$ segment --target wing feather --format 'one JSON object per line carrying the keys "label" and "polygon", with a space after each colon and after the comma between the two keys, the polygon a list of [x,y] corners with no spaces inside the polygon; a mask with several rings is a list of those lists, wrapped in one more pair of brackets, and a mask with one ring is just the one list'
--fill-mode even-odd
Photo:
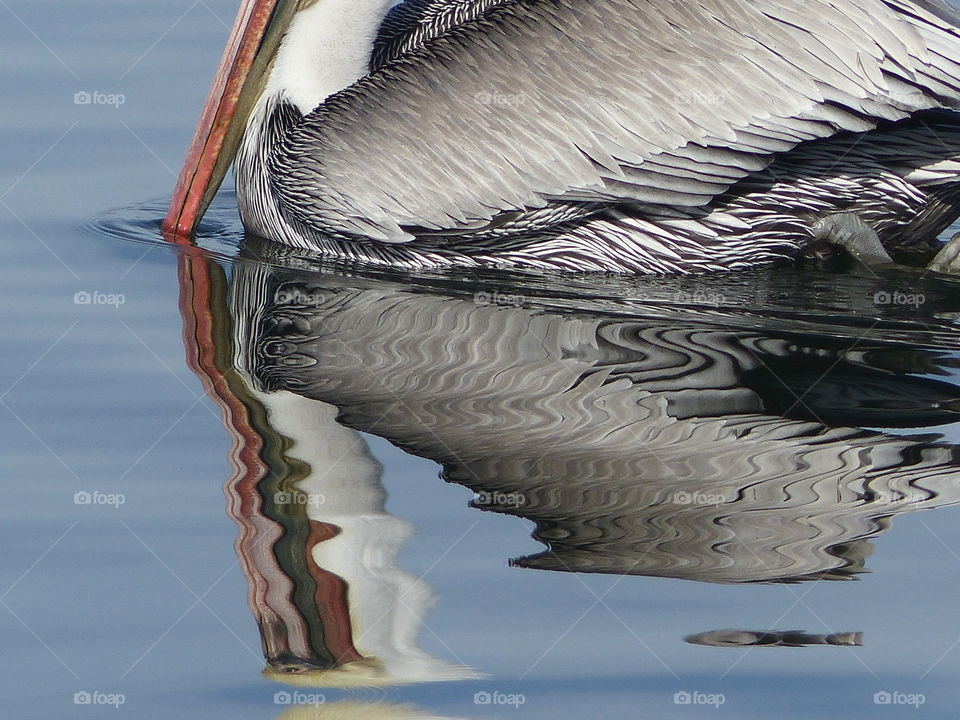
{"label": "wing feather", "polygon": [[448,30],[478,17],[489,8],[504,2],[504,0],[408,0],[392,7],[380,27],[371,56],[370,69],[373,71],[423,44],[428,40]]}

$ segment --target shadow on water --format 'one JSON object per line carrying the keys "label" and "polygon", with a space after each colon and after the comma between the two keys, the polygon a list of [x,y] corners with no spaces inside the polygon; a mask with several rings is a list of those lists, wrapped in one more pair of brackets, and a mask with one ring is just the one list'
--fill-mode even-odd
{"label": "shadow on water", "polygon": [[[215,213],[207,248],[180,250],[181,308],[189,363],[224,410],[236,472],[227,484],[230,513],[241,529],[237,545],[271,678],[302,686],[378,686],[479,677],[473,670],[423,652],[416,640],[435,590],[395,562],[413,528],[386,512],[381,470],[359,433],[371,433],[442,466],[442,478],[473,490],[473,508],[531,520],[543,551],[509,560],[516,567],[568,572],[655,576],[719,583],[772,583],[854,579],[866,570],[872,539],[890,528],[894,516],[960,502],[960,386],[959,282],[918,272],[776,268],[747,273],[681,278],[622,278],[470,273],[413,275],[331,265],[252,239],[238,243]],[[823,635],[770,630],[713,630],[686,638],[689,642],[720,647],[860,646],[858,631]],[[96,229],[112,235],[108,217]]]}

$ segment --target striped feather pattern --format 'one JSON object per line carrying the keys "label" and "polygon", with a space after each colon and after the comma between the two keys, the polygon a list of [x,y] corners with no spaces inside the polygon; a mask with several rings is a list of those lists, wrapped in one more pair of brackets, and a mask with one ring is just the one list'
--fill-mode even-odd
{"label": "striped feather pattern", "polygon": [[[902,120],[921,110],[958,105],[957,32],[909,3],[872,0],[802,3],[797,0],[728,0],[697,3],[609,0],[587,4],[566,0],[517,0],[495,5],[479,16],[433,38],[323,104],[292,132],[272,159],[277,190],[289,214],[320,230],[393,242],[410,241],[412,232],[474,226],[503,212],[535,209],[559,200],[702,208],[741,179],[768,166],[775,155],[841,131],[869,132],[881,121]],[[714,167],[712,176],[683,171],[706,161]]]}

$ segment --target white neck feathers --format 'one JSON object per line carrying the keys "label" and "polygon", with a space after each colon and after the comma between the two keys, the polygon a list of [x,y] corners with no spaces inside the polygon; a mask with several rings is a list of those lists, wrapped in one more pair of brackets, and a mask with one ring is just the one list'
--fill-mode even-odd
{"label": "white neck feathers", "polygon": [[282,93],[285,98],[296,105],[304,115],[309,113],[331,95],[347,87],[366,75],[378,30],[394,0],[318,0],[314,4],[296,14],[283,40],[268,81],[265,96],[271,97]]}

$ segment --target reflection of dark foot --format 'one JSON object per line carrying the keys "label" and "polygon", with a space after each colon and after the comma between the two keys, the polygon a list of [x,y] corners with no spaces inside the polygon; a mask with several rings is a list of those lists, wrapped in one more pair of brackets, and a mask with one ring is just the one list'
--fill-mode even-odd
{"label": "reflection of dark foot", "polygon": [[842,247],[854,258],[868,266],[892,264],[892,260],[884,248],[876,232],[858,216],[852,213],[840,213],[821,219],[814,224],[813,230],[817,239]]}
{"label": "reflection of dark foot", "polygon": [[936,272],[952,274],[960,274],[960,233],[956,233],[952,238],[938,253],[928,265],[928,269]]}

